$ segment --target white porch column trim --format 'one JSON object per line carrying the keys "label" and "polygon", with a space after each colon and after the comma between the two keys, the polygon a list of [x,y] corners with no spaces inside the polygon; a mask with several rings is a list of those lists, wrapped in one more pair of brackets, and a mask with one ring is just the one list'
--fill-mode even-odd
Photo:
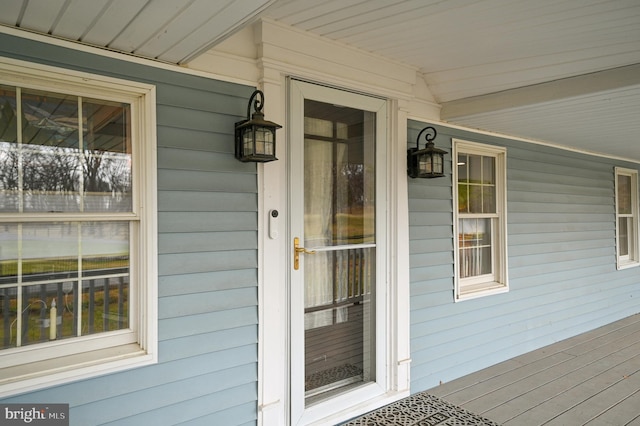
{"label": "white porch column trim", "polygon": [[395,286],[396,299],[390,304],[395,311],[392,316],[395,320],[393,333],[396,333],[395,345],[395,354],[391,359],[397,363],[395,380],[392,381],[394,390],[398,392],[410,392],[410,311],[409,238],[408,187],[406,158],[407,136],[407,121],[408,117],[407,102],[391,102],[394,114],[391,114],[391,130],[397,133],[391,136],[390,142],[398,144],[392,150],[390,173],[392,185],[388,200],[390,208],[390,224],[396,224],[394,232],[390,232],[389,239],[390,255],[396,260],[390,264],[391,279]]}
{"label": "white porch column trim", "polygon": [[[267,426],[288,424],[288,346],[287,335],[288,313],[288,290],[286,286],[291,259],[288,255],[288,221],[287,162],[287,133],[285,128],[277,131],[276,146],[278,161],[258,164],[258,263],[259,332],[258,387],[258,424]],[[269,120],[286,126],[286,89],[285,82],[279,71],[263,68],[260,87],[264,94],[265,113]],[[277,236],[269,232],[269,225],[276,227]],[[276,209],[279,217],[270,219],[270,215]]]}

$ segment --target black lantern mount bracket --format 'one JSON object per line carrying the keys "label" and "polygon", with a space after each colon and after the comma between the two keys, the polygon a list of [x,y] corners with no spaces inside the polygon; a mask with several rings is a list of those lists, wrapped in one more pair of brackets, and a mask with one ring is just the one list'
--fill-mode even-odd
{"label": "black lantern mount bracket", "polygon": [[[416,140],[416,147],[408,149],[407,154],[407,172],[409,177],[414,178],[429,178],[444,177],[444,154],[447,154],[448,152],[435,147],[434,141],[437,135],[437,130],[433,127],[429,126],[422,129],[419,133]],[[420,139],[423,133],[426,144],[424,149],[420,149]]]}
{"label": "black lantern mount bracket", "polygon": [[[276,130],[282,127],[281,125],[264,119],[264,114],[262,110],[264,106],[264,96],[263,92],[259,90],[255,90],[250,97],[247,107],[247,116],[246,120],[235,123],[235,157],[242,162],[267,162],[277,160],[276,155]],[[252,105],[254,111],[251,115]]]}

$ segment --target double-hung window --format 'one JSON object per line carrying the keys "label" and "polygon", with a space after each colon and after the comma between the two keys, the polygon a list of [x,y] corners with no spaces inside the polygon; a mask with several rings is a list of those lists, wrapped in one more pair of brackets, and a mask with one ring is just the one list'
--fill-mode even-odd
{"label": "double-hung window", "polygon": [[620,168],[616,168],[615,173],[616,179],[615,183],[616,191],[616,233],[617,265],[618,269],[623,269],[629,267],[640,265],[640,258],[638,252],[638,170],[633,170]]}
{"label": "double-hung window", "polygon": [[454,169],[454,198],[455,202],[454,219],[456,253],[455,290],[456,300],[460,300],[508,290],[507,269],[506,225],[506,149],[464,141],[454,140],[454,156],[458,164]]}
{"label": "double-hung window", "polygon": [[155,178],[154,88],[149,86],[3,59],[0,63],[0,273],[0,396],[15,393],[156,361],[156,319]]}

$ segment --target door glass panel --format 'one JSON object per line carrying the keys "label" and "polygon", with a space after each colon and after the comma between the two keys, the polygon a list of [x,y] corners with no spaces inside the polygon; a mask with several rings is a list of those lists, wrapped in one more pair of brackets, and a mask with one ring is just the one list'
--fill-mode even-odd
{"label": "door glass panel", "polygon": [[348,388],[375,380],[374,338],[375,332],[375,160],[375,113],[305,99],[304,178],[304,247],[317,253],[304,257],[305,356],[305,394],[308,405]]}

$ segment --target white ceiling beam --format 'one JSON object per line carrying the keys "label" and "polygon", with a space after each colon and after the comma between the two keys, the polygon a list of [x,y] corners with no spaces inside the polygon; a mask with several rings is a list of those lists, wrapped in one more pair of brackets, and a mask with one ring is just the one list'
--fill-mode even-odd
{"label": "white ceiling beam", "polygon": [[596,93],[621,89],[625,87],[640,85],[640,63],[557,80],[483,95],[460,99],[442,103],[441,119],[445,121],[486,113],[538,104],[577,97]]}

